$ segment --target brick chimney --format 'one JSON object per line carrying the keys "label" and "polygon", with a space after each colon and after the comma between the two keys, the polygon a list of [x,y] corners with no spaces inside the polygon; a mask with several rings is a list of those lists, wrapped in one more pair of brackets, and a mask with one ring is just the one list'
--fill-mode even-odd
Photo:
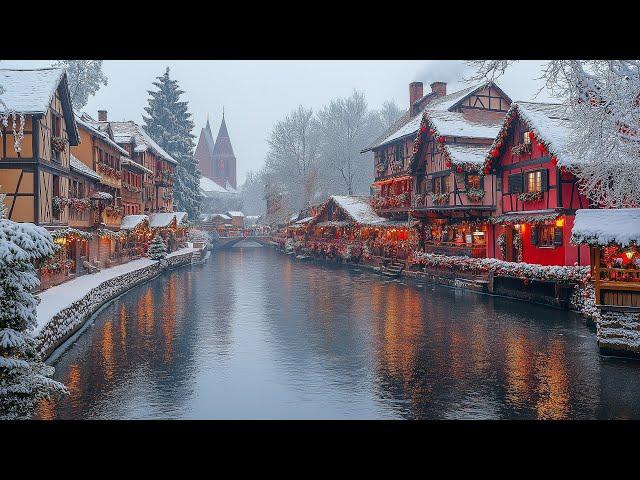
{"label": "brick chimney", "polygon": [[441,97],[446,95],[447,86],[446,82],[442,82],[438,81],[437,82],[433,82],[430,86],[432,90],[437,96]]}
{"label": "brick chimney", "polygon": [[98,121],[107,121],[107,110],[98,110]]}
{"label": "brick chimney", "polygon": [[414,116],[418,113],[418,109],[413,105],[416,101],[423,97],[423,82],[413,82],[409,84],[409,105],[410,115]]}

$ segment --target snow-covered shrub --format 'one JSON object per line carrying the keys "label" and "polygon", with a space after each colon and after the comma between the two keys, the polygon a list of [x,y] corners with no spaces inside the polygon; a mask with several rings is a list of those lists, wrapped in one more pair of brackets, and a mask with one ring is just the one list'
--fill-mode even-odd
{"label": "snow-covered shrub", "polygon": [[167,254],[167,249],[164,241],[160,235],[157,232],[149,246],[148,253],[151,259],[155,260],[159,260],[165,258]]}
{"label": "snow-covered shrub", "polygon": [[54,253],[54,244],[51,236],[44,228],[28,223],[18,223],[7,220],[0,220],[0,418],[29,418],[40,399],[49,397],[52,392],[66,392],[64,385],[49,378],[55,370],[41,361],[37,353],[35,340],[29,333],[36,325],[37,320],[36,311],[38,300],[31,292],[39,283],[33,263],[41,261]]}
{"label": "snow-covered shrub", "polygon": [[286,252],[293,252],[294,250],[294,243],[295,243],[293,238],[287,238],[287,239],[284,246]]}

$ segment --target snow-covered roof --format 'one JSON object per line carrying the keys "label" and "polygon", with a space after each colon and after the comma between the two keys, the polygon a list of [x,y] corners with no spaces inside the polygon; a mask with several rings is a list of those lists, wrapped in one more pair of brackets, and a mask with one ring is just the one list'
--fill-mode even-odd
{"label": "snow-covered roof", "polygon": [[491,82],[483,82],[479,84],[472,85],[468,87],[434,99],[427,105],[427,109],[434,111],[437,110],[442,111],[446,111],[458,103],[467,96],[474,92],[490,85]]}
{"label": "snow-covered roof", "polygon": [[[462,123],[467,122],[464,118],[461,113],[448,111],[466,97],[479,90],[492,85],[498,87],[492,82],[483,82],[460,90],[441,97],[436,97],[427,104],[423,112],[429,112],[431,116],[437,112],[450,113],[455,115],[444,115],[439,117],[442,123],[441,127],[451,133],[446,133],[436,128],[441,135],[464,136],[474,138],[491,138],[495,135],[481,129],[484,124],[472,125],[469,131],[469,135],[462,135],[459,133]],[[368,148],[375,148],[392,142],[406,136],[415,136],[419,130],[423,115],[417,115],[412,118],[406,113],[397,124],[391,129],[390,133],[379,141],[373,146]],[[492,128],[497,128],[496,134],[502,124],[499,123]]]}
{"label": "snow-covered roof", "polygon": [[99,124],[106,124],[110,125],[114,135],[114,139],[121,141],[121,139],[130,139],[121,143],[129,143],[131,137],[133,137],[137,145],[133,151],[140,152],[150,150],[154,153],[170,163],[177,165],[177,161],[174,159],[151,138],[144,129],[144,128],[132,121],[108,121],[106,122],[96,122]]}
{"label": "snow-covered roof", "polygon": [[453,163],[460,164],[464,163],[483,164],[484,161],[490,149],[490,145],[481,146],[462,144],[450,144],[446,146],[450,157]]}
{"label": "snow-covered roof", "polygon": [[70,145],[77,145],[79,141],[77,128],[72,110],[71,102],[66,85],[66,77],[65,70],[61,68],[43,68],[39,69],[0,69],[0,84],[2,88],[0,96],[0,112],[15,112],[25,114],[43,114],[47,112],[57,89],[62,81],[65,86],[61,97]]}
{"label": "snow-covered roof", "polygon": [[131,167],[136,169],[142,172],[150,174],[154,173],[149,169],[129,158],[124,156],[121,156],[120,160],[122,168],[123,167]]}
{"label": "snow-covered roof", "polygon": [[146,215],[128,215],[123,217],[120,227],[121,230],[132,230],[134,229],[146,221],[149,222],[149,217]]}
{"label": "snow-covered roof", "polygon": [[458,112],[441,111],[426,109],[424,114],[428,119],[433,127],[439,135],[473,138],[485,138],[490,139],[495,138],[499,132],[502,125],[502,121],[497,121],[493,122],[489,121],[480,122],[471,120],[465,117],[465,114]]}
{"label": "snow-covered roof", "polygon": [[228,180],[225,183],[225,190],[230,193],[238,193],[236,189],[232,187]]}
{"label": "snow-covered roof", "polygon": [[162,212],[154,213],[149,216],[149,226],[152,228],[161,228],[168,227],[176,218],[175,212],[168,212],[166,213]]}
{"label": "snow-covered roof", "polygon": [[229,216],[234,217],[244,217],[244,213],[240,211],[228,211],[225,213]]}
{"label": "snow-covered roof", "polygon": [[303,225],[311,221],[315,217],[310,216],[308,217],[306,217],[295,222],[298,225]]}
{"label": "snow-covered roof", "polygon": [[[534,133],[538,139],[544,143],[551,155],[556,157],[559,165],[571,166],[580,163],[581,159],[573,155],[569,146],[573,131],[572,122],[570,118],[567,106],[562,104],[514,101],[508,111],[502,126],[498,134],[503,132],[510,127],[512,120],[518,115]],[[499,135],[495,138],[490,150],[497,147]],[[492,159],[488,153],[485,159],[485,165],[491,163]]]}
{"label": "snow-covered roof", "polygon": [[0,69],[0,84],[3,90],[0,99],[4,104],[0,103],[0,112],[13,111],[26,114],[43,113],[48,111],[51,101],[64,73],[64,68],[45,68],[44,69],[22,70]]}
{"label": "snow-covered roof", "polygon": [[178,225],[182,224],[188,217],[188,216],[187,212],[174,212],[176,218],[177,224]]}
{"label": "snow-covered roof", "polygon": [[206,194],[215,193],[230,193],[223,187],[218,184],[213,180],[204,176],[200,176],[200,188],[202,192]]}
{"label": "snow-covered roof", "polygon": [[214,218],[220,218],[224,220],[232,220],[230,219],[232,218],[227,215],[220,213],[216,213],[212,214],[203,214],[202,216],[204,221],[210,221]]}
{"label": "snow-covered roof", "polygon": [[556,156],[559,164],[568,166],[579,162],[579,158],[575,158],[568,147],[569,142],[573,133],[572,124],[568,114],[567,106],[560,104],[525,102],[517,101],[515,105],[522,119],[527,122],[538,138],[542,139],[550,152]]}
{"label": "snow-covered roof", "polygon": [[94,191],[90,196],[91,199],[100,200],[106,200],[110,201],[113,200],[113,196],[109,193],[101,191]]}
{"label": "snow-covered roof", "polygon": [[386,219],[377,215],[375,211],[369,202],[369,197],[361,196],[342,196],[334,195],[329,198],[334,201],[351,219],[357,223],[369,225],[384,222]]}
{"label": "snow-covered roof", "polygon": [[70,166],[71,170],[75,171],[88,177],[100,181],[101,177],[97,172],[86,165],[72,154],[70,154]]}
{"label": "snow-covered roof", "polygon": [[632,243],[640,246],[640,208],[628,208],[624,209],[578,209],[576,213],[571,240],[573,244],[585,243],[596,246],[614,244],[624,247]]}
{"label": "snow-covered roof", "polygon": [[103,131],[101,131],[92,124],[90,122],[87,116],[84,117],[80,114],[78,112],[74,112],[75,120],[79,126],[84,128],[89,131],[92,135],[99,137],[103,141],[119,151],[122,155],[128,158],[129,156],[128,152],[120,146],[113,140]]}

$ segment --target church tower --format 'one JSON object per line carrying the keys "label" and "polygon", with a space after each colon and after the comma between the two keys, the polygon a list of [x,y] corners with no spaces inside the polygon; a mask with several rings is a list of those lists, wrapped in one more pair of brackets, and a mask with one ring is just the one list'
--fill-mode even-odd
{"label": "church tower", "polygon": [[237,189],[236,174],[236,160],[228,133],[223,109],[223,116],[219,131],[214,145],[212,157],[213,165],[212,179],[221,186],[227,188],[227,182],[233,189]]}
{"label": "church tower", "polygon": [[215,143],[212,134],[208,117],[207,120],[206,127],[202,128],[196,149],[194,155],[194,157],[198,162],[199,169],[203,176],[210,178],[213,178],[213,154]]}

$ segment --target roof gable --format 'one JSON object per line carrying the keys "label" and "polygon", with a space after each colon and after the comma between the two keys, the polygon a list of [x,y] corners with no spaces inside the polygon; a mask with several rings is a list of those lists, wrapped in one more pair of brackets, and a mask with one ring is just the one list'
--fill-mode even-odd
{"label": "roof gable", "polygon": [[494,158],[499,158],[502,151],[506,146],[505,138],[510,134],[515,121],[521,121],[534,132],[537,141],[542,144],[551,155],[557,159],[558,165],[570,166],[579,163],[580,159],[573,155],[569,146],[573,131],[572,125],[567,106],[562,104],[515,101],[511,106],[495,139],[484,161],[485,169],[491,170]]}
{"label": "roof gable", "polygon": [[317,223],[321,218],[331,204],[335,205],[347,218],[356,223],[367,225],[374,225],[380,223],[385,222],[385,218],[378,216],[369,201],[369,197],[361,196],[349,196],[333,195],[328,199],[314,218],[313,223]]}
{"label": "roof gable", "polygon": [[[492,81],[486,81],[479,84],[473,85],[441,97],[435,97],[423,106],[422,114],[411,118],[408,111],[391,127],[380,137],[376,141],[372,146],[362,151],[362,153],[370,150],[393,142],[403,138],[412,136],[417,134],[420,128],[422,122],[422,118],[427,112],[431,112],[435,115],[441,112],[440,116],[443,120],[447,120],[450,126],[455,127],[453,120],[458,118],[458,123],[462,117],[457,118],[454,114],[463,115],[456,111],[466,99],[485,88],[491,88],[495,89],[509,101],[511,101],[509,97]],[[485,129],[483,133],[476,129],[471,131],[470,138],[490,138],[494,135]],[[432,94],[428,94],[416,102],[418,104],[422,102]],[[488,125],[492,129],[499,129],[499,124],[497,125]],[[483,122],[472,122],[477,124],[481,127]],[[449,135],[463,136],[452,133]],[[443,128],[446,123],[442,123]],[[447,112],[453,115],[447,115]],[[443,132],[442,135],[448,135]],[[486,122],[490,124],[493,122]]]}

